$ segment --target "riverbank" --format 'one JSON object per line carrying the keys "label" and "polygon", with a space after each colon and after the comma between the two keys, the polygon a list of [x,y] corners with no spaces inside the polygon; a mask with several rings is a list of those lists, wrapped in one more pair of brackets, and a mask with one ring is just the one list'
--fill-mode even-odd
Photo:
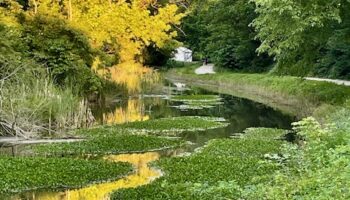
{"label": "riverbank", "polygon": [[[75,158],[87,158],[94,159],[91,155],[106,158],[119,154],[127,153],[123,162],[128,162],[134,165],[134,173],[130,175],[126,172],[99,178],[99,173],[95,173],[76,190],[68,189],[61,192],[51,192],[50,196],[59,196],[64,193],[66,198],[72,194],[78,194],[74,199],[99,199],[115,190],[116,192],[111,199],[251,199],[294,199],[298,197],[306,199],[321,199],[335,196],[339,199],[346,199],[350,194],[346,191],[350,186],[347,180],[349,172],[349,151],[350,113],[345,102],[330,98],[322,101],[321,108],[326,109],[338,109],[337,112],[328,113],[329,118],[323,115],[324,122],[321,126],[313,117],[294,124],[291,131],[289,125],[292,121],[282,113],[264,105],[244,99],[225,95],[218,95],[192,87],[192,90],[171,92],[163,100],[149,99],[147,101],[157,102],[158,111],[150,109],[142,102],[144,106],[140,109],[149,111],[142,121],[127,122],[119,125],[106,125],[77,131],[71,134],[85,140],[74,143],[34,145],[24,149],[37,157],[24,160],[30,163],[42,158],[44,165],[51,160],[60,163],[65,162],[60,157],[65,157],[69,161],[80,161]],[[18,188],[23,191],[46,186],[39,182],[19,188],[16,181],[6,182],[2,183],[9,185],[6,191],[13,191]],[[53,184],[48,188],[60,188],[61,179],[53,179],[37,170],[34,175]],[[193,76],[193,68],[185,68],[184,77],[194,76],[194,79],[211,80],[213,75]],[[277,88],[282,88],[284,77],[266,77]],[[70,169],[63,165],[57,165],[58,174],[63,174]],[[66,182],[73,181],[69,188],[75,188],[76,181],[68,176]],[[143,156],[143,152],[151,152],[150,163]],[[31,196],[47,195],[43,192],[34,190]],[[166,91],[179,89],[168,85]],[[22,167],[19,171],[24,174],[29,171]],[[118,177],[127,175],[126,179],[114,180]],[[315,188],[329,193],[313,192]],[[0,162],[0,168],[6,166],[6,162]],[[142,176],[135,176],[145,168]],[[322,97],[321,89],[315,96]],[[87,163],[83,163],[75,168],[84,167]],[[227,72],[222,72],[221,76],[229,76]],[[252,75],[262,79],[265,75]],[[12,168],[12,173],[16,173],[18,168]],[[114,163],[116,167],[124,167],[118,163]],[[298,140],[289,139],[290,134]],[[300,88],[300,92],[305,92],[305,88]],[[283,125],[285,119],[289,126]],[[164,155],[157,154],[166,150]],[[105,184],[104,180],[113,180]],[[266,127],[264,128],[247,128],[249,127]],[[50,170],[50,175],[56,173]],[[136,181],[131,183],[125,180]],[[135,163],[141,163],[138,167]]]}
{"label": "riverbank", "polygon": [[311,115],[322,121],[328,113],[326,112],[331,112],[343,106],[347,99],[350,99],[350,88],[345,86],[324,82],[316,82],[296,77],[286,76],[275,76],[264,74],[248,74],[225,72],[219,72],[215,74],[199,75],[195,74],[195,71],[201,64],[194,64],[184,68],[177,68],[169,70],[165,75],[166,78],[176,82],[184,82],[190,85],[221,93],[232,95],[253,100],[265,104],[301,118]]}
{"label": "riverbank", "polygon": [[[112,199],[228,199],[271,199],[275,200],[286,199],[350,199],[350,183],[348,178],[350,173],[350,147],[349,143],[350,139],[350,109],[348,90],[333,84],[306,81],[291,77],[277,77],[260,74],[259,75],[220,73],[213,75],[198,76],[193,73],[196,66],[190,68],[174,69],[167,75],[175,80],[184,81],[189,84],[230,94],[237,94],[236,90],[241,89],[240,94],[255,100],[259,99],[270,101],[274,97],[279,97],[282,101],[286,98],[295,98],[295,102],[288,101],[293,108],[305,109],[306,103],[313,106],[301,115],[313,115],[317,113],[323,123],[319,123],[315,118],[309,117],[293,124],[294,141],[279,140],[287,133],[283,130],[260,128],[248,129],[241,134],[236,135],[230,139],[218,139],[210,141],[206,146],[190,156],[160,160],[155,164],[164,170],[165,176],[148,185],[133,189],[126,189],[118,191],[114,194]],[[281,102],[276,101],[276,108],[281,108]],[[298,114],[297,109],[288,111]],[[261,93],[266,90],[265,96]],[[243,88],[249,90],[244,92]],[[324,112],[320,112],[323,108]]]}

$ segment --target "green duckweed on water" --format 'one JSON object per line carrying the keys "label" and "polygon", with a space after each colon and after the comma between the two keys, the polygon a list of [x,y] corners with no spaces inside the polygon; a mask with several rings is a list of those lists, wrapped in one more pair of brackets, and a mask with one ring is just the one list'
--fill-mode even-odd
{"label": "green duckweed on water", "polygon": [[222,104],[220,96],[216,95],[177,95],[179,96],[174,96],[169,100],[174,101],[181,102],[184,104],[173,106],[171,106],[182,110],[198,110],[207,108],[211,108],[216,106]]}
{"label": "green duckweed on water", "polygon": [[198,131],[225,127],[229,124],[223,122],[226,120],[220,118],[210,117],[188,116],[186,117],[181,117],[165,118],[146,121],[134,122],[121,125],[117,126],[120,128],[126,129],[133,132],[137,133],[164,134],[179,133],[187,131]]}
{"label": "green duckweed on water", "polygon": [[48,144],[37,145],[30,148],[34,153],[48,155],[72,155],[95,154],[110,154],[132,152],[142,152],[158,150],[162,149],[179,147],[185,143],[183,140],[153,136],[152,134],[160,135],[164,134],[164,135],[180,133],[186,131],[197,131],[209,129],[219,128],[227,126],[223,119],[210,117],[176,117],[172,118],[167,118],[151,120],[147,121],[133,122],[121,125],[99,127],[99,128],[79,130],[74,134],[88,138],[83,141],[72,143]]}
{"label": "green duckweed on water", "polygon": [[210,141],[207,146],[190,156],[184,157],[178,157],[162,159],[156,164],[164,171],[165,176],[148,185],[133,189],[126,189],[118,191],[113,195],[112,199],[153,199],[151,200],[160,199],[234,199],[241,197],[242,188],[257,183],[262,183],[268,180],[270,174],[280,168],[277,162],[265,159],[265,154],[275,154],[279,152],[283,141],[274,139],[286,134],[286,130],[259,128],[254,129],[248,129],[245,134],[247,135],[241,139],[219,139]]}
{"label": "green duckweed on water", "polygon": [[134,152],[142,152],[151,151],[170,148],[175,148],[180,146],[184,144],[184,141],[177,139],[161,138],[161,137],[141,135],[111,135],[107,136],[106,135],[97,137],[83,141],[72,143],[50,144],[46,144],[38,145],[31,147],[32,151],[37,154],[46,155],[77,155],[92,154],[96,155],[111,154],[127,153]]}
{"label": "green duckweed on water", "polygon": [[178,95],[171,97],[170,100],[175,101],[179,101],[183,102],[188,101],[200,101],[204,102],[211,101],[217,101],[221,100],[220,96],[216,95]]}
{"label": "green duckweed on water", "polygon": [[212,108],[218,105],[220,105],[223,103],[219,101],[209,101],[205,102],[201,101],[188,101],[186,102],[182,102],[184,103],[180,105],[172,106],[173,107],[182,110],[199,110],[203,109]]}
{"label": "green duckweed on water", "polygon": [[[47,189],[74,188],[90,184],[107,180],[116,179],[126,175],[132,171],[132,165],[125,163],[117,163],[95,160],[72,159],[64,158],[16,157],[12,157],[0,156],[0,194],[6,193],[19,192],[30,190],[43,188]],[[97,173],[90,173],[92,172],[99,172]]]}
{"label": "green duckweed on water", "polygon": [[87,140],[71,143],[49,144],[45,144],[29,147],[30,150],[37,154],[52,155],[72,155],[95,154],[111,154],[133,152],[142,152],[158,150],[162,149],[175,148],[185,144],[185,141],[177,139],[160,137],[154,135],[170,135],[187,131],[197,131],[225,127],[227,125],[222,118],[204,117],[175,117],[173,118],[165,118],[146,121],[134,122],[120,125],[108,126],[103,126],[91,129],[84,129],[76,131],[75,135],[85,137]]}
{"label": "green duckweed on water", "polygon": [[271,140],[273,139],[278,140],[282,138],[281,136],[284,136],[279,129],[263,128],[249,128],[245,130],[243,136],[246,139],[265,140]]}

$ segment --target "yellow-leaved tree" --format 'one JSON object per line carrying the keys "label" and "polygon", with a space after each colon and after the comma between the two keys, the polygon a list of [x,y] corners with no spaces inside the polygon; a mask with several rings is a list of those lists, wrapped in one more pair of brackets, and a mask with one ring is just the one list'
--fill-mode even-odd
{"label": "yellow-leaved tree", "polygon": [[128,82],[130,88],[136,88],[140,81],[134,76],[139,76],[150,70],[142,68],[142,52],[144,48],[150,45],[154,45],[161,48],[169,41],[173,40],[177,33],[172,27],[179,24],[184,14],[179,12],[177,5],[173,4],[160,5],[157,0],[30,0],[30,7],[29,12],[33,15],[38,14],[43,14],[65,19],[73,26],[85,32],[90,39],[92,46],[99,48],[108,43],[116,43],[118,46],[118,53],[121,63],[108,69],[98,69],[98,57],[96,60],[95,67],[95,71],[101,75],[109,74],[112,79],[119,83]]}

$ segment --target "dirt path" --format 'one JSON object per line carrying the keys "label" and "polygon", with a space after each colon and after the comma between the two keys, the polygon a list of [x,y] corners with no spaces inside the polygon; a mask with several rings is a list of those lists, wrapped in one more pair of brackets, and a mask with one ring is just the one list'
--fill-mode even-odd
{"label": "dirt path", "polygon": [[350,86],[350,81],[341,80],[333,79],[316,78],[311,77],[307,77],[304,79],[308,80],[317,81],[329,82],[334,83],[340,85]]}
{"label": "dirt path", "polygon": [[199,75],[208,74],[215,74],[214,67],[214,65],[212,64],[207,64],[209,65],[204,65],[200,67],[195,70],[195,73]]}
{"label": "dirt path", "polygon": [[[350,81],[334,79],[317,78],[311,77],[305,77],[306,80],[316,81],[325,82],[329,82],[334,83],[338,85],[341,85],[350,86]],[[200,67],[195,70],[195,73],[199,75],[208,74],[215,74],[214,67],[214,65],[212,64],[207,64],[209,65],[204,65]]]}

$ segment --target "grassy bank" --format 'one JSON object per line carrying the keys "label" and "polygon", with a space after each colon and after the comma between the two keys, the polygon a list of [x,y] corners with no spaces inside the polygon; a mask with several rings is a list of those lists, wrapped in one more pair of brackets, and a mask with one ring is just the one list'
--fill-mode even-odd
{"label": "grassy bank", "polygon": [[[183,188],[194,188],[190,194],[194,197],[200,196],[200,199],[233,199],[304,199],[350,199],[349,181],[350,167],[350,102],[350,88],[329,83],[309,81],[294,77],[281,77],[262,74],[243,74],[224,72],[220,72],[214,75],[196,75],[192,72],[196,66],[184,69],[173,69],[167,76],[173,79],[183,80],[191,84],[224,93],[236,95],[258,101],[302,117],[311,116],[293,124],[297,139],[297,143],[286,143],[280,146],[279,150],[280,156],[271,156],[279,161],[276,170],[265,173],[265,181],[258,176],[253,178],[245,184],[239,184],[239,179],[234,177],[228,182],[222,182],[213,187],[206,182],[192,186],[187,181]],[[115,196],[116,200],[121,195],[137,196],[139,191],[124,191]],[[220,145],[223,147],[219,155],[223,154],[230,149],[230,146]],[[168,190],[167,194],[175,194],[177,190]],[[257,168],[264,167],[264,162],[259,162]],[[245,173],[246,168],[240,168],[240,173]],[[218,167],[218,171],[225,169],[224,165]],[[158,190],[157,189],[143,189],[151,191]],[[244,166],[244,162],[239,161],[240,165]],[[205,167],[210,163],[204,162]]]}
{"label": "grassy bank", "polygon": [[[113,163],[104,161],[60,158],[42,158],[38,157],[34,158],[30,158],[0,157],[0,193],[21,192],[28,190],[39,189],[49,189],[76,188],[86,185],[107,180],[116,179],[126,175],[133,170],[130,164],[122,163]],[[92,172],[99,172],[97,173],[90,173]]]}
{"label": "grassy bank", "polygon": [[338,106],[342,107],[346,100],[350,98],[350,87],[336,85],[331,83],[310,81],[297,77],[283,76],[275,76],[264,74],[246,74],[227,72],[220,72],[214,75],[195,75],[194,70],[198,67],[198,63],[185,68],[179,68],[173,69],[166,73],[166,76],[170,79],[180,81],[184,81],[192,85],[199,86],[216,92],[229,94],[246,98],[263,103],[289,113],[302,117],[313,115],[319,118],[323,118],[326,111],[330,111]]}

